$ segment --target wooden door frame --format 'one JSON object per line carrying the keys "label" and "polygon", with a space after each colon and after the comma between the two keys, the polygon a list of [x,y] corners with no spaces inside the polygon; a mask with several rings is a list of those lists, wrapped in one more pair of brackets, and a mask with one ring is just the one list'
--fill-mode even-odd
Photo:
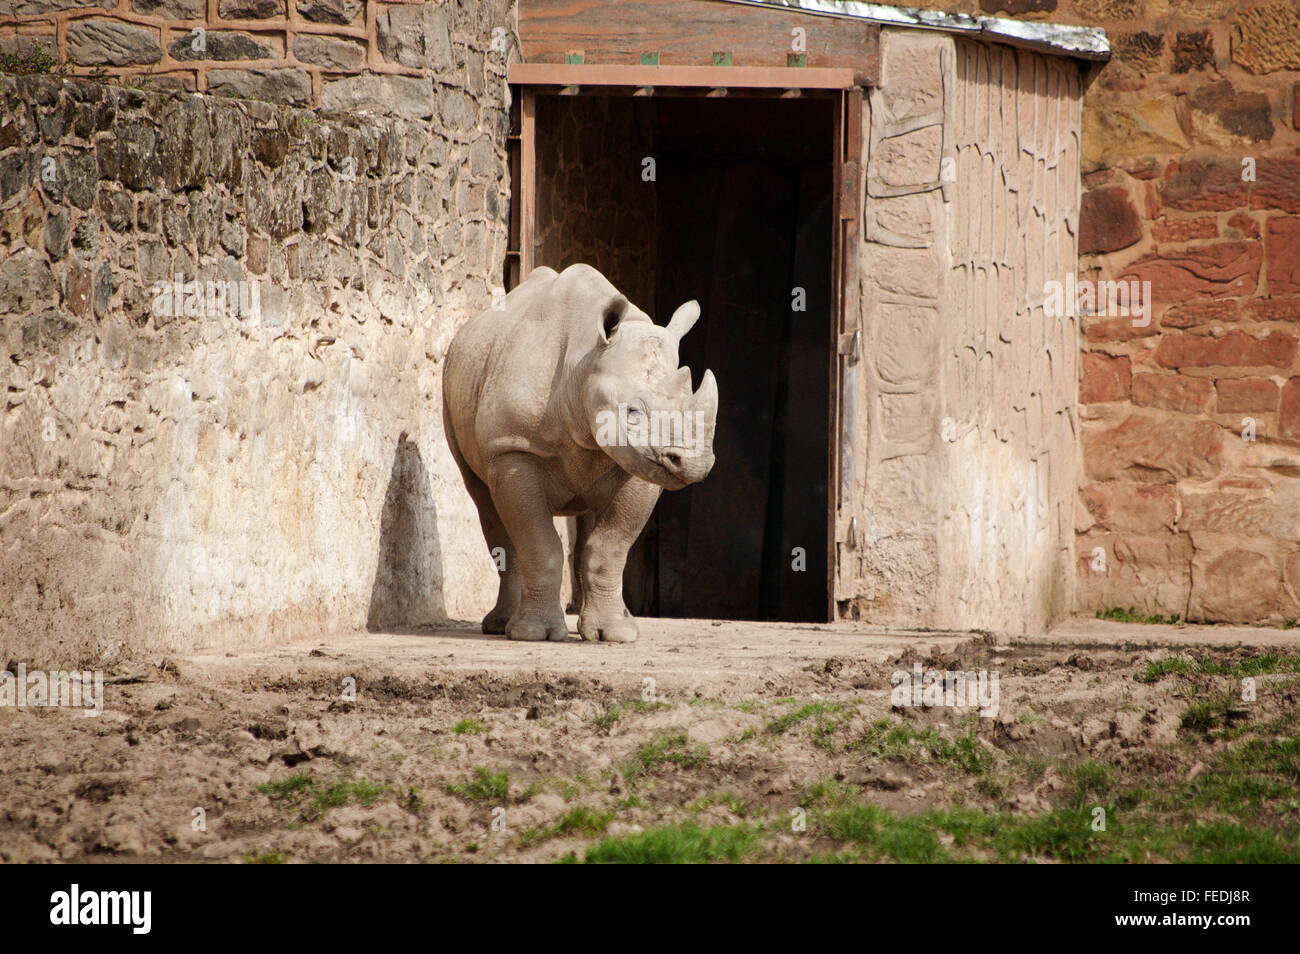
{"label": "wooden door frame", "polygon": [[504,272],[507,291],[529,274],[535,265],[536,234],[537,144],[536,112],[538,95],[675,96],[727,96],[734,90],[744,95],[773,98],[809,95],[834,97],[832,140],[833,197],[831,283],[831,317],[827,468],[827,565],[826,620],[837,619],[836,582],[839,575],[838,548],[849,527],[855,464],[856,407],[853,393],[844,395],[845,387],[855,392],[856,366],[860,353],[859,237],[861,233],[863,114],[863,75],[848,69],[622,66],[512,63],[508,77],[513,92],[510,134],[511,204],[510,231]]}

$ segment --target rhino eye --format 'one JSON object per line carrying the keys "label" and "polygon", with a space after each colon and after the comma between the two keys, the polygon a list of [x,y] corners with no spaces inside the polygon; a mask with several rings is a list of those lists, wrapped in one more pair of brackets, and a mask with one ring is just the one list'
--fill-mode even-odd
{"label": "rhino eye", "polygon": [[638,420],[641,416],[641,412],[638,408],[632,407],[627,410],[627,416],[629,421],[633,421]]}

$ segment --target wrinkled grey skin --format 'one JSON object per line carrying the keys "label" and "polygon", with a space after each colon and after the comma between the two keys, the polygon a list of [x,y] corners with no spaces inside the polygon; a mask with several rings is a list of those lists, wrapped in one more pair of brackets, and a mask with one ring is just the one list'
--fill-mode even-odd
{"label": "wrinkled grey skin", "polygon": [[[588,640],[634,642],[639,631],[622,598],[622,576],[627,554],[649,517],[662,489],[679,489],[703,479],[713,466],[712,444],[718,398],[715,378],[707,371],[696,393],[690,391],[690,369],[678,369],[678,342],[700,316],[697,302],[681,305],[666,328],[654,324],[593,267],[575,264],[560,274],[541,266],[504,298],[504,307],[485,310],[460,328],[448,351],[444,377],[444,425],[450,448],[478,510],[488,548],[506,553],[496,605],[482,622],[483,631],[521,640],[564,640],[568,633],[560,597],[564,555],[553,517],[577,515],[578,532],[575,547],[580,636]],[[701,425],[694,433],[663,426],[656,440],[637,440],[637,429],[651,412],[678,412]]]}

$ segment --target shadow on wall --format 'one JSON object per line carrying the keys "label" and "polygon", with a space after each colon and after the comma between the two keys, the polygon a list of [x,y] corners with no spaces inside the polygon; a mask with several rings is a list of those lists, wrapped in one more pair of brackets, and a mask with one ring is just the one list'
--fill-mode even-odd
{"label": "shadow on wall", "polygon": [[428,473],[417,445],[403,432],[399,437],[381,518],[377,567],[368,612],[367,629],[372,632],[432,624],[446,619],[441,569],[442,562],[436,510]]}

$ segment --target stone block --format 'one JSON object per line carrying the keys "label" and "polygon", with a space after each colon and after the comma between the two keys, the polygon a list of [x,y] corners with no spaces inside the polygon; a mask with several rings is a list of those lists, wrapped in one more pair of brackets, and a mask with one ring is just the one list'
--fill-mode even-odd
{"label": "stone block", "polygon": [[1300,70],[1300,10],[1290,5],[1278,3],[1247,7],[1234,11],[1231,23],[1231,46],[1233,62],[1250,72],[1259,75],[1282,70]]}
{"label": "stone block", "polygon": [[70,60],[78,65],[95,66],[119,66],[156,64],[162,56],[158,29],[107,19],[91,18],[71,22],[67,29],[67,53]]}
{"label": "stone block", "polygon": [[1082,441],[1082,458],[1087,475],[1094,480],[1126,479],[1154,483],[1168,483],[1187,478],[1202,480],[1217,476],[1222,468],[1225,430],[1212,422],[1178,417],[1173,415],[1137,412],[1117,425],[1084,424]]}
{"label": "stone block", "polygon": [[1234,548],[1221,552],[1207,552],[1198,548],[1192,562],[1192,585],[1187,617],[1190,622],[1238,622],[1264,620],[1278,610],[1281,582],[1281,568],[1269,556],[1253,550]]}
{"label": "stone block", "polygon": [[1133,378],[1133,401],[1135,405],[1160,408],[1188,413],[1204,413],[1214,392],[1213,384],[1209,379],[1189,377],[1181,375],[1140,374]]}
{"label": "stone block", "polygon": [[1257,241],[1215,243],[1178,251],[1163,251],[1144,256],[1128,266],[1120,276],[1123,281],[1150,281],[1153,301],[1157,303],[1177,303],[1199,298],[1240,297],[1253,294],[1257,288],[1263,257],[1263,246]]}
{"label": "stone block", "polygon": [[1156,361],[1160,366],[1168,368],[1210,367],[1266,367],[1289,368],[1295,359],[1297,350],[1297,338],[1291,335],[1275,334],[1259,337],[1239,331],[1233,331],[1219,337],[1180,333],[1170,333],[1163,336],[1156,352]]}
{"label": "stone block", "polygon": [[1300,294],[1300,216],[1274,216],[1267,221],[1265,245],[1268,289],[1271,296],[1278,296]]}
{"label": "stone block", "polygon": [[355,40],[310,34],[299,34],[294,41],[293,52],[299,61],[322,67],[337,72],[357,72],[365,66],[366,49],[364,44]]}
{"label": "stone block", "polygon": [[1248,414],[1271,413],[1278,409],[1279,397],[1279,386],[1271,380],[1258,378],[1229,378],[1215,381],[1217,396],[1216,409],[1218,413],[1244,413]]}
{"label": "stone block", "polygon": [[372,109],[385,112],[391,112],[409,119],[426,119],[433,115],[435,107],[433,79],[368,74],[325,82],[322,90],[321,107],[326,110],[350,111],[356,109]]}
{"label": "stone block", "polygon": [[1142,225],[1137,211],[1130,200],[1126,189],[1121,186],[1110,186],[1085,192],[1082,197],[1079,222],[1079,254],[1084,255],[1116,251],[1132,245],[1142,239]]}
{"label": "stone block", "polygon": [[294,68],[240,69],[221,68],[210,70],[207,75],[208,91],[216,95],[235,96],[246,99],[297,105],[305,105],[311,97],[311,83],[309,75],[303,70]]}
{"label": "stone block", "polygon": [[1085,404],[1100,403],[1129,400],[1131,392],[1131,362],[1127,356],[1114,357],[1092,352],[1082,354],[1079,402]]}

